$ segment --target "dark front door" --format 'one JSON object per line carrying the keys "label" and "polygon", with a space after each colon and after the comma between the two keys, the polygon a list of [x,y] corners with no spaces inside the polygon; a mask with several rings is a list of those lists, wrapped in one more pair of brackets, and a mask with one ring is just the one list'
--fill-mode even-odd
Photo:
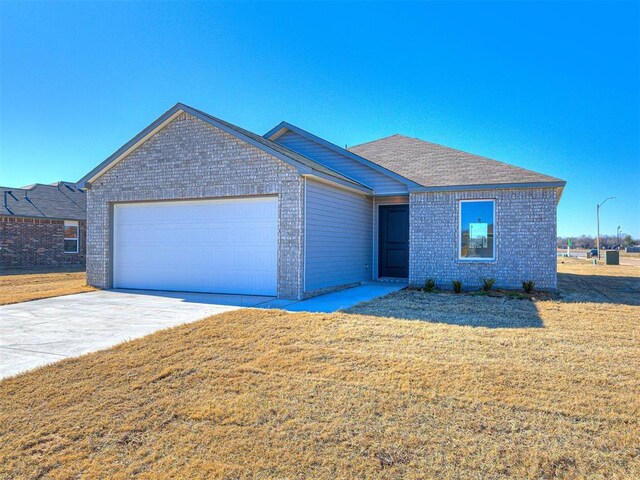
{"label": "dark front door", "polygon": [[378,273],[378,277],[408,278],[409,252],[409,205],[405,204],[397,205],[383,205],[379,206],[379,229],[378,248],[379,252]]}

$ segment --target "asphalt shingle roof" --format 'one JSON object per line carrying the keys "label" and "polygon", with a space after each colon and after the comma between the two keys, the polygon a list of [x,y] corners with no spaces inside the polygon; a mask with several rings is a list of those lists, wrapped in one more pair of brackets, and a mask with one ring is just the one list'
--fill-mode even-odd
{"label": "asphalt shingle roof", "polygon": [[86,219],[86,196],[85,192],[77,188],[75,184],[66,182],[58,182],[52,185],[36,184],[20,188],[0,187],[0,215],[6,216],[48,218],[53,219],[80,220]]}
{"label": "asphalt shingle roof", "polygon": [[564,182],[560,179],[505,163],[422,140],[396,134],[391,136],[352,147],[347,150],[388,169],[408,179],[425,187],[438,187],[507,184],[555,183]]}

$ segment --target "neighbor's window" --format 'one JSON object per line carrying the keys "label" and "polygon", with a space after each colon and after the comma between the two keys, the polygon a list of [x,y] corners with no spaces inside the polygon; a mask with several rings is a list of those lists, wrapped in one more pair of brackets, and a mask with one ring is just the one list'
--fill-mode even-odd
{"label": "neighbor's window", "polygon": [[64,221],[64,253],[78,253],[79,249],[79,228],[78,221]]}
{"label": "neighbor's window", "polygon": [[460,225],[459,258],[471,260],[493,260],[495,256],[494,224],[495,204],[495,200],[464,200],[460,202]]}

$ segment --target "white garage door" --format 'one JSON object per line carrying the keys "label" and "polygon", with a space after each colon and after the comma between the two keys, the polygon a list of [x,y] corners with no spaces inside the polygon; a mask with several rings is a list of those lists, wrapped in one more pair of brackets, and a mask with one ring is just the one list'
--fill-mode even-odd
{"label": "white garage door", "polygon": [[243,199],[183,201],[118,204],[114,206],[114,256],[113,260],[114,288],[123,288],[263,295],[275,296],[277,292],[277,197],[255,197]]}

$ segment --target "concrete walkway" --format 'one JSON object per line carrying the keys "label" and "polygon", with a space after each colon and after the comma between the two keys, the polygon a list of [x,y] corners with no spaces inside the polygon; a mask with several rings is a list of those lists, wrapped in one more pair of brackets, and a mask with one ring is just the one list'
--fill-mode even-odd
{"label": "concrete walkway", "polygon": [[328,313],[348,308],[362,302],[371,300],[405,288],[407,284],[391,282],[371,282],[362,285],[347,289],[300,301],[281,300],[277,299],[258,305],[258,308],[272,308],[281,309],[293,312],[303,312]]}
{"label": "concrete walkway", "polygon": [[150,334],[158,330],[198,320],[212,315],[242,308],[278,308],[292,311],[329,312],[348,307],[403,288],[402,284],[374,284],[360,286],[303,301],[282,301],[272,297],[124,290],[100,291],[45,299],[4,306],[0,306],[0,379],[62,359],[110,347],[124,341]]}

